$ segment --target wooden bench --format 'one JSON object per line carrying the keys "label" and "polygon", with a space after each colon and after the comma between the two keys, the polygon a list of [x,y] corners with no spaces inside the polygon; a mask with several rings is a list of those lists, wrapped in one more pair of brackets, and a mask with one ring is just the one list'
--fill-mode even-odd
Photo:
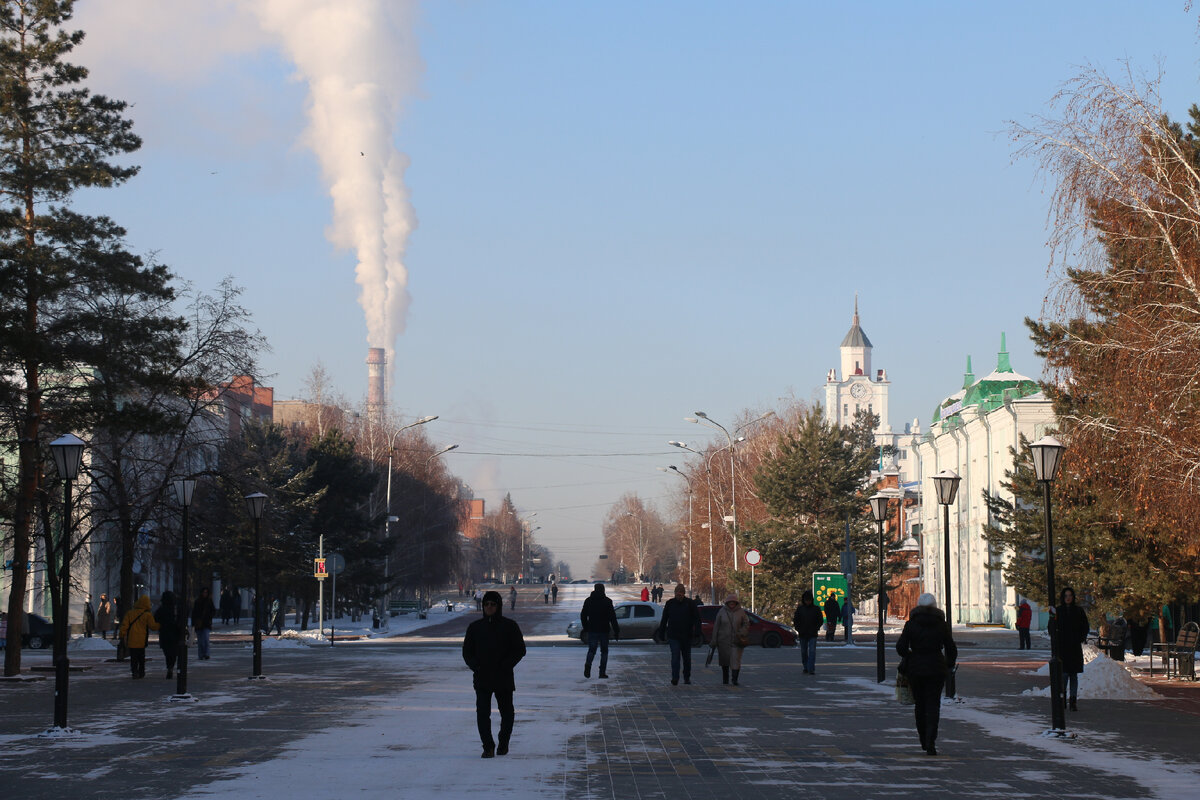
{"label": "wooden bench", "polygon": [[1193,621],[1185,624],[1181,629],[1174,643],[1161,642],[1152,644],[1150,664],[1152,676],[1154,655],[1155,652],[1161,653],[1167,678],[1178,677],[1196,680],[1195,661],[1195,653],[1198,641],[1200,641],[1200,624]]}
{"label": "wooden bench", "polygon": [[392,600],[389,606],[391,617],[403,613],[421,612],[422,608],[422,603],[418,600]]}
{"label": "wooden bench", "polygon": [[1106,622],[1101,625],[1095,640],[1095,646],[1108,654],[1111,659],[1123,661],[1125,650],[1125,640],[1128,633],[1128,625],[1122,617],[1112,622]]}

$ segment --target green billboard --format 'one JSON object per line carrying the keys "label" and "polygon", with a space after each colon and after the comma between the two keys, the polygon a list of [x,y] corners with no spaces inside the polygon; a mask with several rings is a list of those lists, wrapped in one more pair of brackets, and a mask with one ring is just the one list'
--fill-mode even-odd
{"label": "green billboard", "polygon": [[815,572],[813,576],[813,591],[815,603],[818,607],[822,606],[828,597],[832,595],[836,597],[839,606],[843,605],[848,592],[848,585],[845,575],[839,572]]}

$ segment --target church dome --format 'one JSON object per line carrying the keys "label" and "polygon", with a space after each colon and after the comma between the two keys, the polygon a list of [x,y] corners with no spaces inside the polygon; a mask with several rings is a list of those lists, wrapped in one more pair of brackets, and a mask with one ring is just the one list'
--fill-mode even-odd
{"label": "church dome", "polygon": [[968,356],[967,372],[964,376],[964,388],[941,402],[935,410],[932,419],[933,424],[961,413],[963,409],[975,407],[986,413],[1002,406],[1006,400],[1029,396],[1040,391],[1037,381],[1013,371],[1005,344],[1005,335],[1001,333],[1001,349],[998,355],[996,370],[975,381]]}

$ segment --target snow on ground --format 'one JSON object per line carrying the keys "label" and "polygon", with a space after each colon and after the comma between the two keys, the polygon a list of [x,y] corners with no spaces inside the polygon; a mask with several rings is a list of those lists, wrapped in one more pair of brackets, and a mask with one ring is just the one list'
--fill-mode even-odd
{"label": "snow on ground", "polygon": [[[346,785],[320,777],[353,774],[356,793],[362,796],[393,794],[411,800],[444,799],[450,786],[457,797],[524,798],[563,796],[565,775],[579,767],[566,761],[566,745],[572,737],[583,733],[586,715],[613,701],[580,689],[578,648],[569,646],[538,649],[539,670],[520,672],[516,697],[516,720],[510,755],[464,763],[464,755],[477,759],[480,749],[475,723],[474,696],[469,680],[445,680],[447,674],[462,678],[461,654],[452,648],[430,648],[421,655],[423,683],[376,703],[374,711],[362,714],[351,724],[306,736],[285,748],[270,762],[229,769],[213,783],[190,790],[180,800],[269,800],[292,797],[320,800],[345,798]],[[364,664],[376,658],[381,669],[394,668],[394,657],[363,652]],[[492,728],[498,732],[499,714],[493,709]]]}
{"label": "snow on ground", "polygon": [[[1091,645],[1084,645],[1084,670],[1079,677],[1079,697],[1089,699],[1148,700],[1162,700],[1162,697],[1133,677],[1122,663],[1102,655],[1098,649]],[[1022,694],[1049,698],[1050,688],[1047,681],[1047,686],[1025,690]],[[1048,663],[1030,674],[1049,678],[1049,667]]]}

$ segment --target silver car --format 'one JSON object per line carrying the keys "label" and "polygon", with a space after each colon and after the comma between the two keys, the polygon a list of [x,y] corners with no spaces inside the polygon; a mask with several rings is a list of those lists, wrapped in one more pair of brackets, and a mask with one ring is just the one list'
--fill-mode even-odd
{"label": "silver car", "polygon": [[[651,639],[661,622],[662,606],[650,602],[630,601],[615,604],[614,609],[620,631],[620,639]],[[580,620],[575,618],[567,627],[567,635],[586,643],[587,637]]]}

